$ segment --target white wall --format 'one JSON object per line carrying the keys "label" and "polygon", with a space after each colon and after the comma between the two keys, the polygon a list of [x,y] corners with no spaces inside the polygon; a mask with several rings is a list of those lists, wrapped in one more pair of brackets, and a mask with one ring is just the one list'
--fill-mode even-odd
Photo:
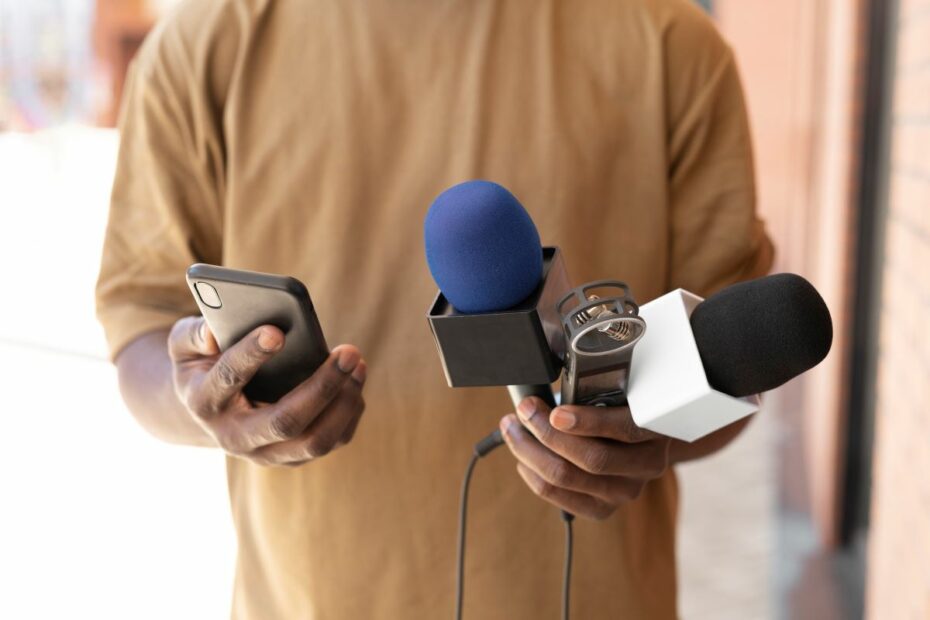
{"label": "white wall", "polygon": [[101,619],[207,619],[228,617],[235,544],[227,503],[223,457],[216,452],[165,445],[148,436],[134,422],[119,398],[114,369],[106,360],[102,332],[93,317],[93,290],[98,264],[116,148],[115,131],[64,128],[33,135],[0,134],[0,403],[0,609],[0,619],[90,618]]}

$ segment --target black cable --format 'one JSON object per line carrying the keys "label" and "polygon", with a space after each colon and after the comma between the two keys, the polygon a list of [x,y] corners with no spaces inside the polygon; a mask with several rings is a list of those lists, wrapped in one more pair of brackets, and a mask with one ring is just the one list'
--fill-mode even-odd
{"label": "black cable", "polygon": [[562,620],[569,620],[570,614],[570,602],[571,580],[573,553],[573,527],[574,515],[563,510],[560,514],[565,525],[565,556],[563,572],[562,607]]}
{"label": "black cable", "polygon": [[[471,478],[475,467],[479,459],[485,456],[504,443],[500,430],[495,432],[481,440],[475,445],[473,454],[468,463],[461,485],[458,530],[456,589],[456,620],[462,620],[462,615],[464,596],[464,568],[466,533],[467,502]],[[570,614],[570,596],[573,550],[573,525],[574,515],[564,510],[560,513],[565,526],[565,557],[563,573],[562,606],[562,620],[569,620]]]}
{"label": "black cable", "polygon": [[466,532],[465,524],[467,509],[468,490],[471,477],[475,466],[480,457],[476,452],[472,456],[468,464],[461,488],[458,533],[457,566],[456,581],[456,620],[461,620],[462,616],[464,589],[464,559]]}
{"label": "black cable", "polygon": [[473,471],[478,460],[492,451],[497,447],[503,444],[503,438],[500,431],[496,430],[475,445],[473,454],[468,464],[461,487],[458,530],[457,570],[456,579],[456,620],[461,620],[464,594],[464,566],[466,531],[467,506],[469,486]]}

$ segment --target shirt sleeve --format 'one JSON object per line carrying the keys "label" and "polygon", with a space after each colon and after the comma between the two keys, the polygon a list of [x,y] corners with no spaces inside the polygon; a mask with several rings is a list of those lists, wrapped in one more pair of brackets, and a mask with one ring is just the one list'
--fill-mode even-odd
{"label": "shirt sleeve", "polygon": [[683,288],[705,296],[733,283],[765,275],[773,265],[774,249],[762,222],[757,216],[751,141],[742,89],[733,55],[708,22],[701,37],[690,37],[678,50],[684,69],[677,74],[669,69],[670,79],[679,82],[669,86],[670,97],[669,168],[671,213],[670,288]]}
{"label": "shirt sleeve", "polygon": [[196,64],[184,56],[185,45],[164,28],[152,32],[131,68],[120,118],[120,145],[96,293],[97,315],[103,326],[113,359],[130,341],[147,332],[172,325],[179,317],[199,313],[184,279],[187,267],[195,262],[220,263],[222,251],[222,218],[223,150],[217,123],[201,81],[196,78]]}

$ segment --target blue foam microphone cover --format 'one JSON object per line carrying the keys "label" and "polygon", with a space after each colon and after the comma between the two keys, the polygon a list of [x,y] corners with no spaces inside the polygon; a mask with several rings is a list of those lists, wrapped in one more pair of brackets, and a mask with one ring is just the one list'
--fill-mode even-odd
{"label": "blue foam microphone cover", "polygon": [[426,259],[431,273],[441,292],[457,311],[464,313],[480,313],[504,310],[517,305],[531,294],[540,283],[543,273],[543,255],[539,234],[527,211],[507,189],[493,182],[474,180],[455,185],[440,194],[429,208],[424,225]]}

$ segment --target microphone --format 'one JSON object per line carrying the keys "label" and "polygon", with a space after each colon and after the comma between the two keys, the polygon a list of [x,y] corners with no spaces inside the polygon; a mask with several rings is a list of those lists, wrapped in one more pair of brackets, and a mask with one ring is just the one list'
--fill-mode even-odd
{"label": "microphone", "polygon": [[638,426],[691,442],[758,410],[756,394],[773,389],[820,363],[832,344],[832,322],[826,305],[813,286],[795,274],[778,274],[730,286],[706,300],[679,288],[639,308],[623,282],[599,281],[571,289],[559,248],[541,247],[536,227],[518,200],[502,186],[486,181],[469,181],[446,190],[431,204],[424,226],[427,262],[440,290],[427,316],[451,387],[507,385],[515,407],[524,396],[537,395],[554,407],[551,385],[563,369],[562,404],[628,405]]}
{"label": "microphone", "polygon": [[[798,275],[780,274],[729,287],[705,300],[679,288],[639,308],[624,283],[606,280],[571,288],[559,248],[541,246],[538,231],[521,203],[502,186],[486,181],[469,181],[443,191],[430,206],[423,229],[429,270],[440,289],[427,316],[450,387],[507,385],[515,408],[525,396],[535,395],[555,407],[551,384],[562,372],[562,403],[615,406],[628,403],[636,425],[691,442],[758,410],[758,393],[772,389],[821,362],[832,343],[832,323],[826,306],[814,288]],[[476,443],[462,483],[459,519],[456,618],[461,618],[464,582],[465,523],[469,484],[476,462],[504,442],[498,430]],[[567,617],[572,549],[572,515],[562,510],[566,531],[566,560],[563,585],[563,617]]]}
{"label": "microphone", "polygon": [[[565,349],[558,303],[571,289],[559,249],[542,248],[537,229],[525,209],[511,193],[498,184],[480,180],[459,184],[441,193],[430,206],[424,225],[425,248],[429,269],[440,290],[427,316],[450,387],[506,385],[515,408],[526,396],[538,396],[551,407],[557,405],[550,385],[561,373]],[[459,514],[456,583],[456,619],[463,617],[465,536],[469,484],[477,461],[505,442],[498,429],[476,443],[462,482]],[[574,515],[561,510],[566,534],[566,559],[563,582],[563,618],[568,618]]]}
{"label": "microphone", "polygon": [[642,306],[639,312],[651,326],[634,351],[628,389],[628,401],[633,419],[638,426],[685,441],[694,441],[758,410],[759,402],[755,395],[776,388],[820,363],[831,349],[833,332],[831,316],[823,299],[811,284],[799,275],[782,273],[732,285],[704,300],[682,289],[673,291]]}
{"label": "microphone", "polygon": [[625,391],[633,346],[644,333],[645,325],[625,283],[606,280],[571,289],[559,248],[542,248],[537,230],[526,210],[508,190],[495,183],[478,180],[455,185],[439,195],[430,207],[424,225],[426,256],[430,271],[440,290],[428,316],[448,383],[452,387],[506,385],[515,407],[527,396],[538,396],[553,408],[556,404],[550,384],[563,372],[561,403],[616,405],[626,403]]}
{"label": "microphone", "polygon": [[515,407],[525,396],[536,395],[553,407],[555,403],[550,385],[561,373],[565,347],[557,304],[571,289],[561,254],[557,248],[542,248],[538,231],[526,210],[510,192],[495,182],[476,180],[453,186],[440,194],[429,208],[424,225],[426,257],[430,271],[440,290],[428,314],[429,323],[435,339],[448,383],[451,387],[507,385]]}
{"label": "microphone", "polygon": [[737,397],[753,395],[774,389],[820,363],[831,349],[833,331],[832,320],[826,304],[814,287],[805,279],[795,274],[781,273],[733,285],[708,298],[696,307],[690,317],[690,324],[709,383],[716,389]]}
{"label": "microphone", "polygon": [[536,289],[543,277],[543,255],[539,235],[534,223],[522,205],[507,189],[493,182],[477,180],[458,184],[442,192],[429,208],[424,224],[425,254],[430,271],[441,291],[458,312],[469,314],[487,313],[511,308],[529,296]]}

